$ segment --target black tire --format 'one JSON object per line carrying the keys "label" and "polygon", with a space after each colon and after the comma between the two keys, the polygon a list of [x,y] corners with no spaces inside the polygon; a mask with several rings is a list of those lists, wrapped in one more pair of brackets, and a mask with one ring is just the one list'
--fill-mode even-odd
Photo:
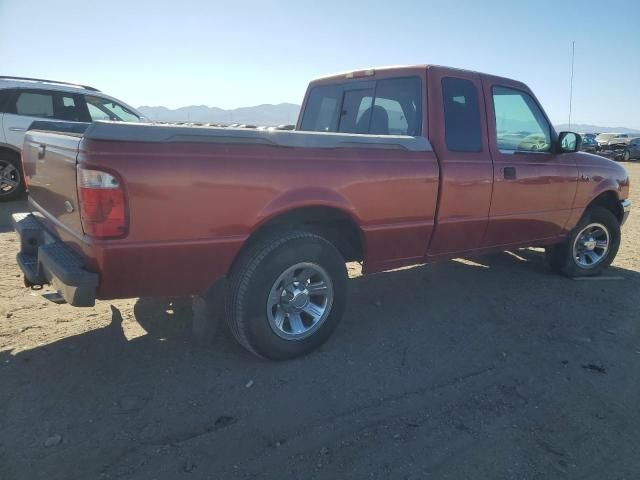
{"label": "black tire", "polygon": [[[238,342],[249,351],[259,356],[275,360],[289,359],[304,355],[319,347],[334,331],[343,315],[347,296],[347,274],[345,260],[333,244],[318,235],[303,231],[297,231],[268,237],[258,242],[242,254],[232,269],[229,279],[229,293],[227,297],[227,322],[232,333]],[[284,339],[276,333],[270,324],[267,312],[267,303],[270,292],[279,276],[287,269],[303,262],[310,262],[320,266],[327,273],[333,287],[333,301],[328,313],[317,329],[305,338],[293,340]]]}
{"label": "black tire", "polygon": [[[0,202],[3,202],[15,200],[23,195],[25,191],[25,183],[23,177],[20,156],[2,152],[0,154]],[[16,183],[14,187],[4,182],[4,174],[6,179]],[[9,170],[5,174],[5,170]]]}
{"label": "black tire", "polygon": [[[561,244],[549,247],[547,247],[546,252],[547,261],[552,269],[556,272],[567,276],[571,278],[589,276],[597,276],[612,263],[616,256],[620,245],[621,236],[620,223],[614,214],[608,209],[601,207],[592,207],[587,210],[578,224],[573,230],[568,240]],[[586,268],[581,266],[574,257],[573,252],[573,247],[576,241],[577,237],[584,228],[592,224],[599,224],[605,227],[609,235],[609,247],[602,260],[592,267]]]}
{"label": "black tire", "polygon": [[626,161],[630,161],[630,152],[627,150],[625,150],[623,154],[623,160]]}

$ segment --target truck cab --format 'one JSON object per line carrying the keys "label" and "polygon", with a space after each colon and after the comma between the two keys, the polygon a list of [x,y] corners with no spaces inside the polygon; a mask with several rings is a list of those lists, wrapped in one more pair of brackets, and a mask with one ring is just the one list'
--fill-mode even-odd
{"label": "truck cab", "polygon": [[[574,226],[586,206],[585,201],[610,189],[623,197],[625,172],[611,162],[576,152],[579,148],[580,136],[569,132],[558,135],[535,96],[525,84],[509,79],[470,71],[430,65],[363,70],[319,79],[309,85],[297,126],[298,130],[360,134],[421,136],[429,140],[432,151],[424,155],[422,161],[431,166],[427,175],[433,186],[427,199],[429,211],[438,212],[425,235],[429,238],[424,257],[431,258],[466,252],[479,253],[486,250],[526,243],[541,245],[554,242]],[[598,186],[578,181],[596,165],[617,173],[617,178],[604,178]]]}

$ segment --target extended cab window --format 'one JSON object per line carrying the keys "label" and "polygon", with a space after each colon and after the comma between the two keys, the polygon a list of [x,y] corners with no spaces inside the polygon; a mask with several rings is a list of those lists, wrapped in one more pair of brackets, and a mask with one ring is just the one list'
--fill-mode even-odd
{"label": "extended cab window", "polygon": [[550,126],[540,108],[530,95],[524,92],[511,88],[495,86],[493,90],[493,98],[495,114],[495,120],[498,149],[506,151],[528,151],[545,152],[551,149]]}
{"label": "extended cab window", "polygon": [[301,131],[313,131],[387,135],[402,135],[419,136],[421,129],[421,81],[416,77],[375,80],[313,87],[308,97],[301,124]]}
{"label": "extended cab window", "polygon": [[446,77],[441,80],[445,120],[445,139],[448,150],[458,152],[481,152],[481,120],[477,89],[473,82],[465,79],[450,77]]}
{"label": "extended cab window", "polygon": [[92,121],[103,120],[134,122],[140,122],[142,119],[125,107],[111,100],[105,98],[90,96],[85,96],[90,116]]}

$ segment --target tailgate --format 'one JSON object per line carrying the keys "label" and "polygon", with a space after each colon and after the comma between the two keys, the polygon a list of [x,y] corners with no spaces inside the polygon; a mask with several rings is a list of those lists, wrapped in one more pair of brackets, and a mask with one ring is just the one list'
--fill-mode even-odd
{"label": "tailgate", "polygon": [[28,182],[29,195],[35,207],[51,221],[78,235],[82,235],[82,229],[78,204],[78,199],[76,181],[76,164],[79,144],[87,124],[51,122],[34,122],[25,137],[23,148],[23,160],[25,172]]}

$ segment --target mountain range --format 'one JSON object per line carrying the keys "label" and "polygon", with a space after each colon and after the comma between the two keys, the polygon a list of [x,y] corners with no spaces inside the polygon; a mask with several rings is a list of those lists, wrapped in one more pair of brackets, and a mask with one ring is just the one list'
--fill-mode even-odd
{"label": "mountain range", "polygon": [[[196,106],[188,106],[172,109],[162,106],[142,106],[137,109],[151,120],[167,122],[201,122],[231,124],[235,123],[244,124],[272,126],[284,124],[295,124],[300,110],[300,105],[288,103],[275,104],[264,104],[255,106],[232,109],[224,109],[202,105]],[[610,132],[640,134],[640,130],[623,127],[608,127],[586,124],[572,124],[570,128],[568,124],[555,125],[556,131],[570,130],[585,133],[597,132],[602,133]]]}
{"label": "mountain range", "polygon": [[209,107],[204,105],[183,107],[176,109],[169,109],[163,106],[142,106],[137,109],[150,120],[169,122],[201,122],[231,124],[235,123],[256,125],[273,126],[284,124],[295,124],[300,110],[300,105],[288,103],[282,103],[277,105],[269,104],[239,108],[228,110],[215,107]]}

